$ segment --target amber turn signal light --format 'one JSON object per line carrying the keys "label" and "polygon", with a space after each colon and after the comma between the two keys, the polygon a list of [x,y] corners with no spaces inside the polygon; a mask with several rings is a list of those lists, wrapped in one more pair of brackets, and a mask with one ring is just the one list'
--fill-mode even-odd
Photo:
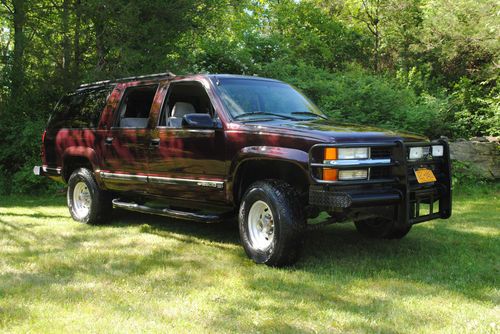
{"label": "amber turn signal light", "polygon": [[323,180],[330,181],[336,181],[338,178],[338,170],[336,169],[328,168],[324,168],[323,171]]}
{"label": "amber turn signal light", "polygon": [[338,155],[337,148],[326,148],[325,151],[324,156],[324,160],[337,160]]}
{"label": "amber turn signal light", "polygon": [[[329,168],[324,168],[323,171],[323,180],[330,181],[334,181],[338,180],[338,171],[337,169]],[[330,160],[337,160],[338,155],[337,148],[325,148],[324,155],[324,159],[325,161]]]}

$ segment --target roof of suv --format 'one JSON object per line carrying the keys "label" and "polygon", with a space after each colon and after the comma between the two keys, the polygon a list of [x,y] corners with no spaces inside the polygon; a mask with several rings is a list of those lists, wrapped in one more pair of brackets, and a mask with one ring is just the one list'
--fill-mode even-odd
{"label": "roof of suv", "polygon": [[[106,86],[118,83],[145,80],[155,80],[169,79],[173,78],[177,76],[171,72],[164,72],[166,73],[161,73],[146,75],[128,77],[110,80],[101,81],[83,84],[78,87],[77,91],[100,87]],[[260,77],[256,76],[240,75],[233,74],[198,74],[200,75],[205,76],[212,80],[216,81],[219,79],[237,78],[244,79],[258,80],[273,81],[278,82],[278,80],[267,78]],[[185,79],[194,76],[199,75],[197,74],[190,74],[186,75],[178,76]]]}
{"label": "roof of suv", "polygon": [[135,76],[122,78],[111,80],[107,80],[89,83],[83,84],[78,87],[78,89],[85,89],[98,86],[104,86],[116,83],[124,82],[128,82],[142,80],[163,79],[175,77],[176,75],[171,72],[167,72],[163,73],[159,73],[147,75]]}
{"label": "roof of suv", "polygon": [[256,76],[243,75],[229,74],[208,74],[207,76],[208,78],[217,80],[218,79],[226,79],[231,78],[236,79],[234,78],[241,79],[259,80],[270,81],[279,82],[278,80]]}

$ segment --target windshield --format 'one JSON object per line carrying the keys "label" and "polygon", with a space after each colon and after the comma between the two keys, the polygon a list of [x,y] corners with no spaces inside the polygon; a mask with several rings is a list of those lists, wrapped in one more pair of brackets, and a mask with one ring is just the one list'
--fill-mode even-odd
{"label": "windshield", "polygon": [[230,78],[220,78],[217,83],[221,98],[225,106],[234,119],[243,120],[248,120],[268,118],[278,118],[298,120],[303,120],[315,118],[326,118],[313,103],[300,93],[289,85],[281,82],[256,79]]}

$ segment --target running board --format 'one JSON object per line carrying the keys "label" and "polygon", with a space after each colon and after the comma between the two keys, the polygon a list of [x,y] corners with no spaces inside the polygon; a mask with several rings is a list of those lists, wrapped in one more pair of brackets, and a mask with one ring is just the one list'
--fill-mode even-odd
{"label": "running board", "polygon": [[118,199],[114,199],[112,202],[114,207],[126,210],[149,214],[164,216],[171,218],[202,222],[209,223],[214,223],[223,221],[231,217],[231,213],[226,213],[221,215],[213,214],[200,214],[191,212],[168,209],[169,208],[154,208],[139,204],[131,202],[123,202]]}

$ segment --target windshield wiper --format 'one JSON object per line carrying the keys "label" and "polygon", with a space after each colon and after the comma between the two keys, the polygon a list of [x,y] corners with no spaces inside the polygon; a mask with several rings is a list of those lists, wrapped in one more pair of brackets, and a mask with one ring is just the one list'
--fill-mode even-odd
{"label": "windshield wiper", "polygon": [[266,115],[280,117],[285,119],[296,120],[298,120],[292,116],[275,113],[262,111],[256,111],[254,112],[249,112],[232,117],[235,119],[239,119],[246,116],[259,115]]}
{"label": "windshield wiper", "polygon": [[299,115],[312,116],[319,117],[323,119],[327,119],[327,117],[323,115],[314,113],[313,112],[305,111],[298,111],[290,113],[294,115]]}

